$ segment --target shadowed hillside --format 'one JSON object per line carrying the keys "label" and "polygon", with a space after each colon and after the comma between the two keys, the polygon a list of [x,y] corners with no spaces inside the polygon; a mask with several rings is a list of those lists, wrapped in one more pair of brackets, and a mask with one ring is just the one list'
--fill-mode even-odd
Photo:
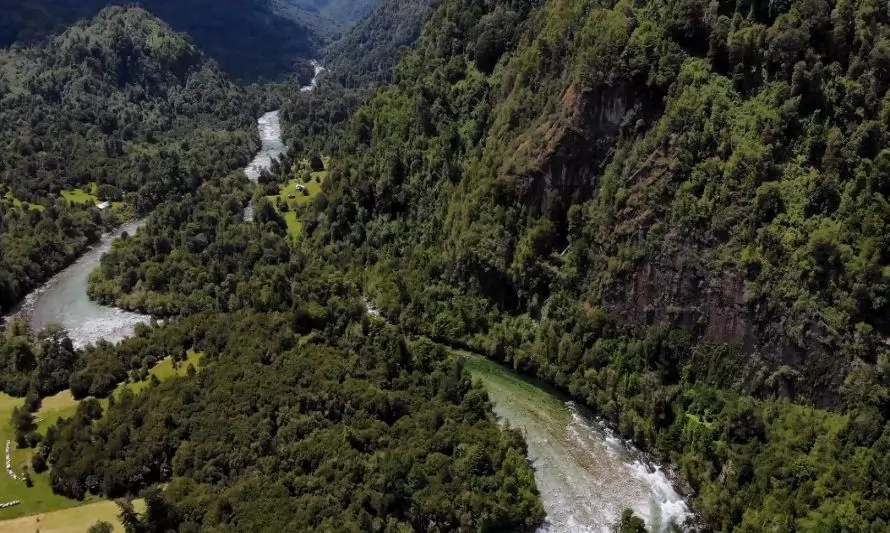
{"label": "shadowed hillside", "polygon": [[[300,12],[287,5],[276,6],[265,0],[191,0],[181,1],[159,0],[143,0],[137,3],[168,24],[176,31],[188,34],[197,46],[217,61],[231,76],[247,80],[277,77],[293,70],[295,62],[306,60],[314,56],[318,48],[331,36],[328,22],[315,28],[317,16]],[[116,3],[130,5],[134,3],[112,0],[79,0],[75,3],[64,0],[0,0],[0,46],[17,42],[31,42],[60,31],[79,20],[91,18],[107,5]]]}

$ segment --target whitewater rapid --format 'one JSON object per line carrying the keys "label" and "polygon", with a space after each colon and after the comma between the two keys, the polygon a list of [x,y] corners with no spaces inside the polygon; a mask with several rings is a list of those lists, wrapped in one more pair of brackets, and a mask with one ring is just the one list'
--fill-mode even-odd
{"label": "whitewater rapid", "polygon": [[[26,318],[32,331],[38,332],[51,324],[58,324],[66,329],[75,347],[82,347],[102,339],[112,342],[117,342],[132,335],[137,324],[148,323],[150,316],[126,311],[113,307],[100,305],[90,300],[86,292],[90,273],[100,265],[101,258],[111,247],[113,242],[125,233],[133,236],[148,219],[144,218],[124,225],[114,232],[104,235],[99,243],[91,248],[73,263],[27,296],[14,314]],[[285,150],[278,111],[270,111],[256,121],[262,145],[260,150],[243,171],[255,183],[263,170],[271,168],[272,160],[278,158]],[[244,215],[245,220],[252,220],[253,214],[252,206],[247,206]]]}
{"label": "whitewater rapid", "polygon": [[475,379],[481,380],[487,391],[497,416],[523,432],[528,446],[528,456],[534,467],[536,481],[547,517],[537,533],[609,533],[625,508],[629,508],[645,520],[650,531],[661,533],[668,531],[672,522],[681,525],[693,516],[683,497],[673,487],[669,477],[661,468],[647,466],[636,451],[587,410],[547,389],[487,360],[471,356],[467,365]]}
{"label": "whitewater rapid", "polygon": [[254,158],[244,169],[244,174],[252,181],[256,183],[263,170],[267,170],[271,167],[273,159],[279,158],[285,151],[285,147],[281,135],[281,129],[279,111],[275,110],[266,113],[259,118],[257,122],[259,135],[261,140],[261,148]]}
{"label": "whitewater rapid", "polygon": [[320,73],[324,71],[325,69],[318,60],[312,60],[311,63],[313,67],[314,71],[314,75],[312,79],[308,85],[301,87],[301,92],[306,92],[314,90],[317,86],[317,81]]}

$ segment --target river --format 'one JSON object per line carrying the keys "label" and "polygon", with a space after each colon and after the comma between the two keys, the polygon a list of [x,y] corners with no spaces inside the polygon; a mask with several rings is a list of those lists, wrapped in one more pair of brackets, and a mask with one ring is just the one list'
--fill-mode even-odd
{"label": "river", "polygon": [[[252,182],[256,183],[263,170],[271,168],[272,160],[278,158],[286,149],[281,136],[281,131],[279,111],[275,110],[266,113],[258,119],[258,129],[261,142],[261,149],[243,171]],[[254,214],[253,201],[251,200],[245,208],[243,214],[243,221],[252,222]]]}
{"label": "river", "polygon": [[[280,114],[277,109],[266,113],[258,119],[258,128],[261,141],[261,149],[243,171],[251,181],[256,182],[263,170],[271,167],[272,160],[276,159],[284,153],[286,148],[283,142],[281,133]],[[325,70],[318,61],[313,60],[312,64],[316,74],[308,85],[301,87],[300,92],[312,91],[316,87],[319,74]]]}
{"label": "river", "polygon": [[150,316],[124,311],[117,308],[100,305],[90,300],[86,293],[87,282],[90,274],[99,264],[102,255],[109,250],[114,240],[125,233],[134,234],[145,222],[145,218],[124,225],[114,232],[103,236],[100,242],[91,248],[77,260],[34,291],[27,295],[17,313],[27,319],[33,332],[39,331],[51,324],[59,324],[66,329],[74,345],[78,347],[104,339],[114,343],[132,335],[136,324],[149,321]]}
{"label": "river", "polygon": [[258,129],[261,142],[261,148],[252,161],[245,167],[244,172],[251,181],[256,182],[263,170],[271,168],[272,159],[277,159],[285,150],[285,146],[282,140],[279,111],[275,110],[266,113],[258,119]]}
{"label": "river", "polygon": [[[263,170],[271,168],[272,160],[281,156],[286,150],[281,133],[280,114],[279,109],[265,113],[258,120],[258,127],[261,144],[260,150],[244,170],[245,175],[256,184]],[[318,75],[326,69],[317,61],[313,60],[314,76],[309,84],[300,88],[301,93],[314,90],[317,85]],[[252,222],[254,213],[252,200],[245,209],[243,217],[245,221]]]}
{"label": "river", "polygon": [[[16,314],[27,318],[32,331],[39,331],[51,324],[58,324],[66,329],[75,347],[81,347],[101,339],[117,342],[133,334],[136,325],[150,321],[150,316],[125,311],[114,307],[100,305],[90,300],[86,292],[89,275],[99,265],[102,255],[109,250],[113,242],[124,233],[133,234],[146,222],[145,218],[125,224],[111,234],[104,235],[99,243],[90,249],[76,261],[26,297]],[[284,150],[277,110],[265,114],[258,119],[258,128],[263,146],[254,159],[243,171],[254,181],[263,169],[269,167],[273,158],[277,158]]]}
{"label": "river", "polygon": [[524,378],[493,362],[477,356],[468,356],[467,366],[474,378],[485,386],[497,416],[523,432],[546,514],[545,522],[537,533],[608,533],[624,509],[629,508],[645,520],[650,531],[661,533],[668,531],[672,522],[680,525],[693,517],[686,503],[673,487],[668,476],[659,468],[650,468],[640,459],[640,455],[591,413],[544,386]]}
{"label": "river", "polygon": [[311,63],[314,70],[314,75],[312,79],[308,85],[301,87],[301,92],[306,92],[314,90],[317,86],[317,82],[319,74],[325,70],[325,69],[318,60],[312,60]]}

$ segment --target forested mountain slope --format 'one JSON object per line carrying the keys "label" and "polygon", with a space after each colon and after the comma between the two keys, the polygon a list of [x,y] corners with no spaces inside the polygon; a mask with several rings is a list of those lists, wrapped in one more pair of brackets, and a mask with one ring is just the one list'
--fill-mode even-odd
{"label": "forested mountain slope", "polygon": [[318,18],[328,22],[338,28],[345,28],[359,21],[375,7],[377,0],[278,0],[280,4],[290,5],[304,12],[307,20]]}
{"label": "forested mountain slope", "polygon": [[339,145],[346,123],[358,107],[368,99],[376,87],[391,80],[394,66],[401,55],[417,41],[424,23],[431,15],[438,0],[382,0],[369,15],[345,32],[343,36],[325,49],[324,58],[326,70],[318,81],[317,87],[311,92],[298,92],[284,95],[281,108],[285,137],[292,153],[331,153]]}
{"label": "forested mountain slope", "polygon": [[326,53],[328,68],[336,79],[346,86],[355,88],[374,82],[388,81],[391,75],[391,71],[403,48],[413,45],[419,36],[423,25],[432,13],[437,0],[381,0],[373,11],[327,48]]}
{"label": "forested mountain slope", "polygon": [[[167,198],[177,198],[211,176],[222,175],[245,164],[257,146],[254,117],[257,111],[241,89],[233,84],[193,45],[142,9],[112,7],[103,11],[90,23],[80,23],[44,44],[0,51],[0,171],[0,305],[5,311],[30,289],[68,262],[105,229],[136,213],[142,215]],[[100,213],[93,205],[98,200],[112,201],[114,206]]]}
{"label": "forested mountain slope", "polygon": [[[171,26],[175,31],[186,33],[196,45],[219,63],[228,74],[240,79],[272,78],[293,71],[295,62],[314,57],[318,48],[332,36],[334,22],[320,19],[323,15],[301,11],[286,1],[278,3],[267,0],[190,0],[174,2],[166,0],[142,0],[136,3]],[[113,0],[0,0],[0,45],[5,46],[18,42],[32,43],[54,33],[58,33],[80,20],[91,18],[107,5],[131,5],[135,3]]]}
{"label": "forested mountain slope", "polygon": [[887,132],[890,35],[887,6],[876,2],[801,0],[782,3],[684,0],[631,2],[445,0],[427,25],[417,49],[398,63],[394,84],[381,90],[354,117],[316,213],[305,222],[312,248],[352,272],[387,315],[412,330],[468,345],[561,386],[612,420],[638,443],[675,462],[697,492],[696,505],[711,526],[729,530],[881,531],[888,524],[890,372],[887,347],[888,271]]}

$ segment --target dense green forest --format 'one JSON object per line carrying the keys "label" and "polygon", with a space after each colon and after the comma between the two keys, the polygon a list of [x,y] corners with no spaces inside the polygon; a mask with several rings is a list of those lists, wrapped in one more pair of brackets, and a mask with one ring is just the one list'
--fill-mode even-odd
{"label": "dense green forest", "polygon": [[107,397],[117,384],[129,378],[142,379],[154,364],[170,355],[181,360],[186,356],[177,339],[165,337],[159,330],[140,325],[134,336],[117,345],[105,342],[75,350],[65,331],[55,326],[33,334],[22,319],[16,318],[8,323],[0,336],[0,391],[16,397],[26,397],[31,410],[36,410],[40,399],[70,389],[75,398],[84,398],[88,396]]}
{"label": "dense green forest", "polygon": [[502,430],[492,416],[484,390],[472,385],[459,360],[451,359],[431,343],[407,344],[397,331],[380,323],[352,322],[335,336],[303,330],[291,314],[249,314],[206,314],[178,322],[163,333],[205,353],[201,371],[148,388],[139,396],[124,394],[103,414],[94,402],[83,402],[75,416],[50,429],[36,459],[51,462],[54,489],[79,498],[87,492],[117,497],[161,481],[170,481],[162,493],[148,493],[149,506],[142,518],[124,516],[124,523],[141,520],[139,531],[381,531],[526,530],[543,515],[520,433]]}
{"label": "dense green forest", "polygon": [[285,222],[268,201],[259,201],[255,207],[254,224],[243,223],[243,211],[249,197],[243,174],[224,179],[221,183],[209,182],[193,196],[160,207],[136,235],[116,242],[111,251],[102,258],[100,267],[91,276],[89,294],[100,302],[162,316],[186,315],[208,310],[227,312],[247,308],[263,311],[290,309],[292,303],[291,286],[293,279],[310,274],[301,273],[298,262],[292,260]]}
{"label": "dense green forest", "polygon": [[[395,328],[365,317],[355,289],[333,276],[316,276],[295,287],[295,311],[268,313],[244,311],[234,314],[205,312],[162,326],[137,328],[136,335],[115,346],[105,342],[76,351],[60,329],[52,329],[31,337],[23,323],[13,321],[0,338],[0,365],[3,390],[29,395],[24,408],[12,414],[20,446],[35,446],[32,466],[37,474],[51,466],[50,478],[54,491],[77,499],[92,493],[115,498],[143,494],[148,509],[139,515],[124,503],[122,518],[127,531],[379,531],[526,530],[539,521],[543,513],[520,432],[500,429],[480,385],[472,385],[461,361],[427,340],[408,342]],[[184,376],[153,383],[137,395],[128,390],[109,398],[115,385],[129,376],[141,380],[153,364],[169,355],[182,362],[188,349],[203,353],[200,372],[190,367]],[[36,433],[33,414],[42,398],[69,387],[81,401],[73,417],[61,419],[43,435]],[[327,308],[330,319],[307,320],[300,308]],[[107,413],[95,398],[108,398]],[[149,488],[165,481],[163,492]]]}
{"label": "dense green forest", "polygon": [[303,11],[305,19],[319,19],[330,24],[339,29],[346,28],[363,19],[368,13],[374,9],[377,0],[284,0],[285,4]]}
{"label": "dense green forest", "polygon": [[392,68],[402,52],[412,45],[418,39],[422,27],[431,14],[438,0],[381,0],[375,9],[340,38],[326,49],[327,64],[333,75],[340,83],[348,88],[360,88],[369,84],[389,81]]}
{"label": "dense green forest", "polygon": [[[192,143],[195,131],[231,131],[240,150],[255,148],[254,136],[243,132],[259,104],[286,99],[283,115],[290,152],[253,186],[232,170],[235,149],[155,211],[141,233],[118,241],[90,280],[90,294],[101,301],[174,318],[162,327],[143,327],[127,342],[76,350],[58,329],[32,334],[12,323],[0,344],[0,388],[34,403],[68,386],[76,397],[105,396],[127,375],[141,376],[165,354],[182,360],[189,349],[204,352],[202,369],[111,401],[106,413],[91,399],[42,437],[33,433],[27,410],[15,414],[20,444],[36,446],[35,469],[49,467],[54,490],[70,496],[130,496],[163,482],[166,488],[145,493],[149,511],[141,516],[123,507],[128,530],[320,530],[325,531],[526,530],[543,517],[521,435],[496,425],[485,393],[471,385],[461,363],[427,338],[475,351],[565,390],[654,456],[675,465],[707,530],[886,532],[890,515],[890,328],[883,318],[888,302],[887,114],[890,79],[890,10],[871,0],[716,1],[440,0],[413,50],[402,49],[433,3],[384,3],[329,50],[332,72],[313,93],[289,95],[286,85],[219,92],[239,112],[183,114],[184,125],[164,122],[137,146]],[[42,200],[75,187],[115,185],[89,175],[77,180],[32,162],[45,180],[10,177],[5,220],[22,233],[32,220],[51,236],[54,226],[90,241],[112,215]],[[304,232],[295,244],[277,207],[264,199],[292,176],[294,162],[320,153],[334,156],[323,190],[299,215]],[[175,87],[168,64],[139,78]],[[134,180],[121,197],[134,207],[148,181]],[[393,327],[364,314],[361,296],[378,306]],[[241,209],[254,197],[255,221],[244,223]],[[640,531],[640,521],[625,513],[621,530]],[[0,95],[21,94],[22,86],[6,81]],[[157,95],[160,109],[177,109]]]}
{"label": "dense green forest", "polygon": [[393,84],[378,91],[352,118],[316,211],[305,219],[306,246],[348,271],[386,315],[408,330],[467,346],[562,387],[614,423],[637,444],[676,464],[695,492],[695,506],[714,529],[746,531],[884,531],[889,521],[887,445],[890,441],[890,361],[885,343],[888,263],[886,191],[882,183],[886,122],[888,7],[876,2],[699,2],[504,1],[447,0],[436,10],[417,47],[398,63]]}
{"label": "dense green forest", "polygon": [[[254,115],[258,114],[257,105],[184,38],[172,32],[167,26],[140,9],[108,8],[90,22],[80,22],[62,34],[37,46],[0,50],[0,170],[0,309],[6,310],[33,287],[73,259],[103,231],[136,214],[145,214],[161,202],[193,190],[204,180],[243,166],[258,146]],[[93,205],[106,200],[111,206],[100,213]]]}
{"label": "dense green forest", "polygon": [[[234,175],[208,181],[195,193],[160,207],[138,234],[118,240],[95,275],[102,276],[129,255],[152,249],[154,256],[126,258],[138,279],[133,286],[150,309],[182,315],[164,326],[139,326],[134,336],[115,346],[104,342],[75,351],[63,331],[53,328],[32,336],[18,319],[9,324],[0,342],[0,384],[5,392],[28,397],[25,407],[12,414],[19,446],[34,446],[33,471],[39,474],[48,469],[53,491],[68,496],[144,497],[148,509],[140,514],[124,503],[121,516],[127,531],[378,531],[529,530],[543,515],[521,433],[499,427],[483,390],[471,383],[461,361],[427,340],[408,341],[396,328],[366,316],[356,287],[325,263],[303,256],[284,239],[284,222],[268,202],[257,205],[254,223],[241,221],[248,192],[243,175]],[[109,395],[123,379],[144,379],[152,365],[167,356],[183,362],[188,350],[202,353],[201,370],[190,369],[185,376],[149,384],[142,393]],[[39,434],[33,419],[42,398],[68,388],[81,401],[76,413]],[[107,412],[95,398],[107,398]],[[164,482],[163,492],[151,488]]]}

